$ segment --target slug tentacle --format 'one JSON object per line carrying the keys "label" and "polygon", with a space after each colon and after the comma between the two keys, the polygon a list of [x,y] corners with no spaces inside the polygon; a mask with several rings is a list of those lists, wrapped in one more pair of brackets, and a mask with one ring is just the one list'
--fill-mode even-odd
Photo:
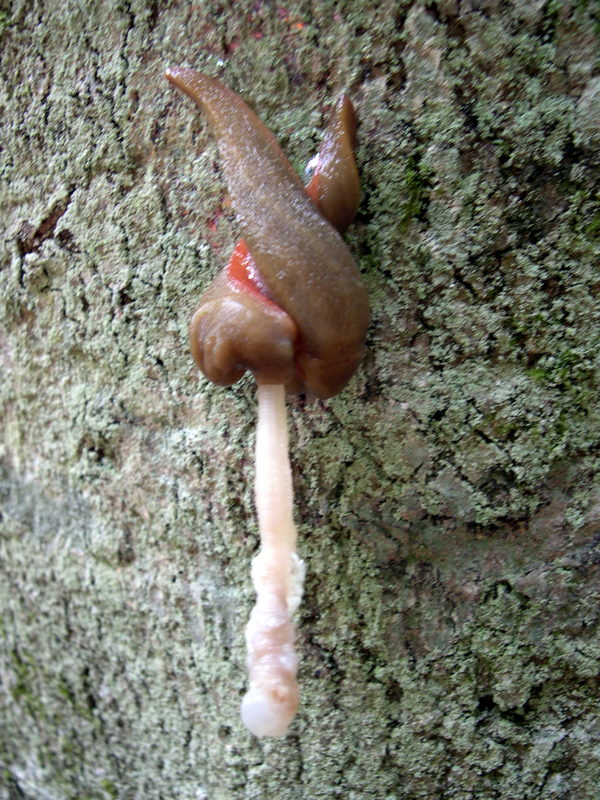
{"label": "slug tentacle", "polygon": [[[202,297],[190,329],[192,351],[199,366],[214,382],[231,384],[248,368],[263,383],[285,383],[287,391],[307,391],[324,398],[335,394],[347,383],[362,356],[369,312],[367,295],[354,260],[336,228],[344,231],[356,211],[359,195],[358,177],[353,155],[355,120],[350,100],[342,98],[333,115],[310,192],[312,200],[276,140],[241,98],[215,79],[188,68],[171,68],[166,74],[169,80],[193,99],[206,113],[217,139],[228,189],[256,280],[236,282],[227,267]],[[269,365],[267,342],[273,341],[273,363]],[[253,294],[252,285],[260,289]]]}

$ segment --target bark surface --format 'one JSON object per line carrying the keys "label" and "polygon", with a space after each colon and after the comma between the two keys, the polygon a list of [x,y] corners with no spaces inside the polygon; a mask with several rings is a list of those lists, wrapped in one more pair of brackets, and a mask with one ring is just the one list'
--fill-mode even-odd
{"label": "bark surface", "polygon": [[[600,519],[598,386],[600,213],[600,10],[592,0],[312,2],[113,2],[0,2],[0,193],[3,226],[0,244],[0,527],[0,797],[4,800],[243,800],[370,800],[538,800],[596,798],[600,779],[599,669]],[[240,724],[239,705],[246,683],[243,631],[253,600],[249,566],[257,547],[252,456],[256,410],[250,378],[225,391],[200,378],[187,351],[187,323],[202,291],[228,258],[238,233],[228,205],[214,142],[202,116],[167,84],[162,71],[173,64],[186,64],[218,76],[253,106],[300,170],[317,149],[332,102],[346,89],[357,106],[363,203],[347,238],[368,284],[373,311],[368,357],[346,391],[327,403],[298,399],[289,403],[300,556],[307,562],[305,595],[298,619],[302,705],[288,737],[258,742]]]}

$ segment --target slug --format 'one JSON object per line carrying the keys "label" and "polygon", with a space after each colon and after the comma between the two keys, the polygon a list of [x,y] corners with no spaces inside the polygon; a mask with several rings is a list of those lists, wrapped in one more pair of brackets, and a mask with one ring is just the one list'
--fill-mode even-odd
{"label": "slug", "polygon": [[216,79],[188,68],[174,67],[165,72],[168,80],[192,99],[207,116],[218,143],[224,176],[243,238],[235,248],[230,261],[204,293],[190,323],[190,344],[193,357],[204,374],[218,385],[231,385],[249,369],[260,384],[284,384],[288,393],[309,393],[323,399],[337,394],[349,380],[361,359],[370,315],[367,294],[352,255],[340,235],[352,221],[358,206],[360,190],[354,155],[356,120],[350,99],[342,97],[333,112],[313,177],[305,188],[271,132],[239,96]]}

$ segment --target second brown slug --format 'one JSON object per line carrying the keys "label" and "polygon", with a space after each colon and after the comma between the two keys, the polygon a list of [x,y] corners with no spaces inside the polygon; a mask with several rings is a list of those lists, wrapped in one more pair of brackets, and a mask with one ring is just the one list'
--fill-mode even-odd
{"label": "second brown slug", "polygon": [[284,383],[288,392],[307,392],[326,399],[340,391],[354,372],[362,356],[369,317],[368,298],[357,267],[338,230],[345,230],[357,210],[360,184],[354,158],[355,118],[351,102],[343,96],[334,112],[312,181],[305,189],[273,135],[237,94],[215,79],[188,68],[169,68],[165,77],[194,100],[207,115],[217,139],[225,178],[243,237],[230,262],[204,294],[190,324],[190,342],[195,361],[208,378],[223,386],[235,382],[248,368],[260,383]]}
{"label": "second brown slug", "polygon": [[255,499],[262,547],[252,563],[252,576],[257,598],[246,628],[249,685],[240,709],[245,726],[256,736],[284,736],[299,704],[294,616],[302,595],[304,564],[297,554],[291,471],[288,456],[285,392],[308,392],[324,399],[337,393],[347,383],[362,356],[369,315],[367,295],[349,249],[340,237],[356,214],[360,192],[354,153],[356,121],[350,99],[342,97],[334,110],[309,186],[304,187],[273,136],[240,97],[216,80],[190,69],[172,68],[166,73],[168,79],[193,99],[207,114],[217,138],[227,184],[243,237],[234,249],[230,262],[206,290],[190,323],[190,344],[195,361],[207,377],[220,385],[230,385],[249,369],[258,381],[258,412]]}

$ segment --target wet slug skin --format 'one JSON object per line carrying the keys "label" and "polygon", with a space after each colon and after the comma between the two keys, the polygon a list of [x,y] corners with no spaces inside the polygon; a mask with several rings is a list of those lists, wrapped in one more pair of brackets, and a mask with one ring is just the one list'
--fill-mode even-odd
{"label": "wet slug skin", "polygon": [[307,392],[322,398],[333,396],[347,383],[362,357],[369,318],[368,298],[356,265],[340,234],[352,221],[359,203],[359,181],[354,155],[356,121],[351,101],[343,96],[334,109],[310,184],[305,188],[274,137],[240,97],[217,80],[191,69],[178,67],[167,70],[166,78],[198,104],[209,120],[218,143],[224,175],[243,238],[236,247],[230,261],[204,293],[190,323],[190,345],[195,361],[208,378],[221,385],[230,385],[250,369],[260,384],[284,384],[289,393]]}

